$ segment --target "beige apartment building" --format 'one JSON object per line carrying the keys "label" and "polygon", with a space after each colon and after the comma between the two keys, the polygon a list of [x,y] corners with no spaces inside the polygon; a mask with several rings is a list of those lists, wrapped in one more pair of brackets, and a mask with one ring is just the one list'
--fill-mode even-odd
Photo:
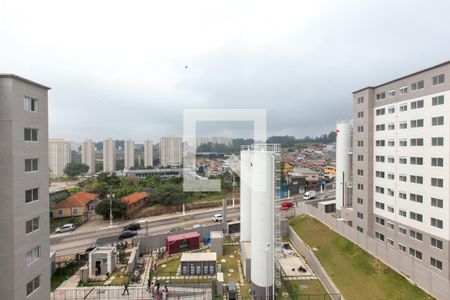
{"label": "beige apartment building", "polygon": [[180,137],[172,136],[165,137],[161,137],[160,142],[160,163],[162,167],[178,167],[182,165],[182,140]]}
{"label": "beige apartment building", "polygon": [[11,300],[37,299],[42,300],[49,299],[50,287],[49,231],[48,148],[48,92],[49,88],[26,79],[10,74],[0,74],[0,141],[0,202],[1,206],[0,215],[0,264],[1,268],[0,279],[0,298]]}
{"label": "beige apartment building", "polygon": [[115,172],[116,170],[116,156],[115,141],[110,138],[103,141],[103,172]]}
{"label": "beige apartment building", "polygon": [[151,140],[145,140],[144,143],[144,168],[149,166],[153,167],[153,141]]}
{"label": "beige apartment building", "polygon": [[135,166],[134,146],[134,141],[130,139],[124,141],[124,167],[126,170],[130,170],[130,168]]}
{"label": "beige apartment building", "polygon": [[[337,208],[341,206],[340,216],[360,232],[372,237],[389,249],[411,258],[414,262],[445,278],[450,279],[450,204],[448,200],[450,193],[450,61],[388,82],[377,86],[363,88],[353,93],[353,120],[351,130],[339,131],[337,138],[350,144],[351,151],[341,151],[342,155],[352,155],[351,164],[345,167],[337,166],[337,170],[351,170],[351,176],[337,171],[336,177],[344,177],[350,180],[338,201]],[[338,166],[342,158],[336,157]]]}
{"label": "beige apartment building", "polygon": [[50,173],[50,177],[55,178],[64,176],[64,170],[65,166],[71,162],[71,145],[70,141],[66,141],[63,139],[49,139],[48,164],[49,171]]}
{"label": "beige apartment building", "polygon": [[94,142],[90,139],[86,139],[82,144],[81,146],[82,150],[82,156],[81,154],[82,159],[82,163],[88,166],[89,168],[88,172],[86,174],[91,175],[95,173],[95,149]]}

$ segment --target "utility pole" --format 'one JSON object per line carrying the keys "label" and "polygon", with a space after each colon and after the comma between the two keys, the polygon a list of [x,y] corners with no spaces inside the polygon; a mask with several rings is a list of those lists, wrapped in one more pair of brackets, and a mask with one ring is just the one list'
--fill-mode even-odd
{"label": "utility pole", "polygon": [[236,206],[235,205],[235,188],[236,184],[235,180],[235,176],[233,174],[232,189],[232,207]]}
{"label": "utility pole", "polygon": [[113,194],[109,193],[107,195],[108,200],[109,198],[110,204],[110,225],[108,226],[112,227],[113,225],[113,221],[112,204],[112,200],[115,196],[114,192]]}

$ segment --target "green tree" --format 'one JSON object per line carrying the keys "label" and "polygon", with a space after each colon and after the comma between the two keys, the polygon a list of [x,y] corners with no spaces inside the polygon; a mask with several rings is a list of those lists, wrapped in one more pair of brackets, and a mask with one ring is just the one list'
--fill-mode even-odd
{"label": "green tree", "polygon": [[64,169],[64,173],[69,177],[74,177],[85,173],[89,170],[89,166],[86,165],[81,163],[72,162],[72,163],[67,164],[65,168]]}
{"label": "green tree", "polygon": [[[125,216],[126,214],[127,207],[126,203],[123,202],[117,199],[113,199],[112,202],[112,208],[113,218],[121,218]],[[103,216],[104,219],[109,219],[110,213],[110,202],[108,199],[104,199],[97,203],[96,207],[95,208],[95,212],[99,215]]]}
{"label": "green tree", "polygon": [[180,184],[176,184],[169,182],[166,183],[161,185],[156,188],[154,193],[151,197],[151,201],[154,203],[159,203],[169,205],[169,206],[175,204],[181,203],[183,196],[182,185]]}

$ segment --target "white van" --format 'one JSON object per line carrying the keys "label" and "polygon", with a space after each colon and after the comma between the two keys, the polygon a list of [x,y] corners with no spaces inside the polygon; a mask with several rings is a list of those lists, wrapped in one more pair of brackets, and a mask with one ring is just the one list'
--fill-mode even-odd
{"label": "white van", "polygon": [[222,214],[214,214],[212,218],[214,222],[218,222],[223,220],[223,218]]}
{"label": "white van", "polygon": [[313,190],[312,190],[305,192],[305,193],[303,197],[304,200],[307,200],[314,199],[316,195],[316,192]]}

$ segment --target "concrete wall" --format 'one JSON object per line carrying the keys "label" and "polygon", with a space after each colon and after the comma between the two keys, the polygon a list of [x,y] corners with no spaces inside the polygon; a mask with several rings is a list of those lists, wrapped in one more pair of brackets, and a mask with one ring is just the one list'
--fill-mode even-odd
{"label": "concrete wall", "polygon": [[406,277],[428,293],[439,299],[450,299],[450,280],[436,273],[425,267],[410,256],[400,252],[395,248],[382,243],[362,233],[340,221],[310,205],[303,205],[298,208],[298,213],[306,213],[319,220],[335,231],[356,244],[386,264],[399,273]]}

